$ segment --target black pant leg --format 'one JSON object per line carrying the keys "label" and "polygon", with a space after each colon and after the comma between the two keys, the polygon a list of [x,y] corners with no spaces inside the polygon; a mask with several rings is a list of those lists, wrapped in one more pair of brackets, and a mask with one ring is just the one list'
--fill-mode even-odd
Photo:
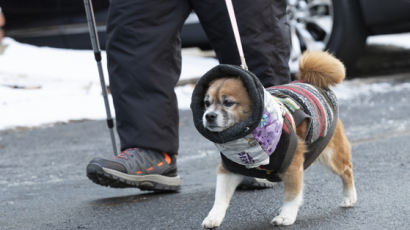
{"label": "black pant leg", "polygon": [[178,110],[174,88],[179,78],[181,67],[180,40],[180,31],[184,21],[190,12],[190,4],[185,0],[111,0],[107,28],[107,47],[108,67],[111,90],[113,97],[118,131],[121,143],[121,149],[133,147],[143,147],[173,153],[178,153]]}
{"label": "black pant leg", "polygon": [[[288,64],[290,53],[290,34],[289,27],[286,20],[286,0],[234,0],[233,3],[240,33],[246,61],[250,71],[257,75],[265,87],[281,84],[288,83],[290,80],[289,68]],[[193,7],[199,18],[210,41],[212,46],[215,50],[220,63],[240,65],[240,60],[230,22],[229,17],[224,0],[191,0]]]}

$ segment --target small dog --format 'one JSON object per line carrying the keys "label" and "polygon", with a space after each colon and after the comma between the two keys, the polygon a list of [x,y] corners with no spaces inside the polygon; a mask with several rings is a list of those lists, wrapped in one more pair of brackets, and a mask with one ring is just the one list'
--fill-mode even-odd
{"label": "small dog", "polygon": [[[213,132],[220,132],[249,117],[252,110],[251,102],[246,88],[240,79],[230,77],[217,79],[211,82],[204,99],[205,111],[202,118],[203,126]],[[279,215],[270,222],[275,225],[290,225],[295,222],[299,208],[302,203],[303,193],[304,154],[308,151],[304,140],[307,134],[307,122],[303,121],[296,129],[298,140],[296,151],[290,165],[284,173],[279,175],[284,183],[284,201]],[[351,146],[345,134],[341,121],[337,120],[336,128],[333,135],[327,145],[318,158],[330,170],[341,177],[343,184],[343,194],[342,207],[352,207],[357,200],[351,160]],[[341,83],[345,76],[345,70],[343,64],[331,55],[325,52],[310,52],[304,54],[300,61],[298,78],[306,83],[326,89],[330,86]],[[232,196],[236,188],[243,180],[243,176],[229,171],[220,164],[217,170],[217,179],[214,205],[202,223],[203,228],[217,228],[223,220]]]}

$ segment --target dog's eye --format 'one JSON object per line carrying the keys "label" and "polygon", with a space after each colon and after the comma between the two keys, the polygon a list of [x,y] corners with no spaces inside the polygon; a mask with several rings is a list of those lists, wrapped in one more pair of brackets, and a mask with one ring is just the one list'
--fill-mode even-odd
{"label": "dog's eye", "polygon": [[209,107],[211,105],[210,101],[206,100],[205,102],[204,100],[205,107]]}
{"label": "dog's eye", "polygon": [[223,104],[225,107],[230,107],[234,105],[235,104],[237,103],[234,102],[229,100],[225,100],[224,99]]}

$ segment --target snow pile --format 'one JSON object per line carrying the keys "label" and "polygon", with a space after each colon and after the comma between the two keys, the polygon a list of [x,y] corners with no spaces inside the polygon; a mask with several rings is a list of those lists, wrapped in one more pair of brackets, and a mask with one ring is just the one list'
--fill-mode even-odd
{"label": "snow pile", "polygon": [[[19,43],[9,38],[5,38],[2,43],[8,46],[0,57],[0,130],[22,126],[27,127],[73,120],[90,119],[105,119],[105,110],[100,87],[98,72],[92,51],[84,51],[38,47]],[[348,100],[363,95],[410,89],[410,83],[393,84],[387,83],[371,83],[361,80],[351,80],[333,88],[340,100]],[[182,60],[182,71],[181,80],[187,80],[200,77],[207,71],[218,64],[216,59],[184,54]],[[368,44],[392,44],[410,48],[410,34],[369,37]],[[189,109],[193,85],[190,84],[174,88],[178,98],[178,105],[180,109]],[[102,52],[104,71],[107,83],[108,76],[106,68],[106,53]]]}
{"label": "snow pile", "polygon": [[194,87],[194,85],[190,84],[182,86],[180,86],[175,88],[175,90],[177,97],[178,101],[178,105],[179,109],[186,110],[190,109],[191,98]]}
{"label": "snow pile", "polygon": [[410,49],[410,33],[401,33],[403,34],[385,35],[369,36],[367,39],[367,44],[374,45],[389,45],[399,47],[406,49]]}
{"label": "snow pile", "polygon": [[345,81],[341,84],[334,87],[332,89],[335,93],[338,99],[342,101],[357,98],[361,96],[365,96],[377,94],[381,94],[394,91],[410,90],[410,83],[408,82],[395,84],[390,82],[379,82],[369,83],[359,79],[354,79],[356,80],[351,80]]}
{"label": "snow pile", "polygon": [[[9,38],[5,38],[2,43],[8,46],[0,57],[0,130],[20,126],[35,126],[59,121],[64,122],[71,120],[88,119],[105,119],[105,111],[96,64],[92,51],[71,50],[40,47],[19,43]],[[216,59],[185,55],[182,60],[182,80],[198,78],[211,68],[218,64]],[[188,109],[193,86],[176,87],[180,108]],[[108,75],[105,67],[106,56],[103,51],[103,62],[105,77],[108,83]]]}

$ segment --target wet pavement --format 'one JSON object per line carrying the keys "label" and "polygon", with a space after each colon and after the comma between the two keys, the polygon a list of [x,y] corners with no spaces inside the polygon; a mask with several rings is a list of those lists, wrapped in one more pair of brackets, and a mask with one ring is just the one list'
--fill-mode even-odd
{"label": "wet pavement", "polygon": [[[201,229],[200,225],[213,203],[215,180],[215,170],[220,158],[214,145],[199,135],[193,125],[190,111],[180,111],[180,151],[178,159],[179,173],[182,179],[182,189],[179,193],[161,194],[142,192],[137,189],[115,189],[98,186],[89,181],[85,175],[85,168],[89,160],[96,156],[111,157],[111,145],[105,121],[80,121],[30,129],[19,129],[0,131],[0,229]],[[399,87],[410,82],[410,75],[400,68],[392,74],[385,75],[368,71],[365,79],[356,80],[357,84],[369,85],[375,82],[386,82],[388,90],[373,91],[340,101],[340,115],[353,148],[353,161],[358,197],[357,205],[353,208],[345,209],[338,207],[342,197],[342,187],[340,179],[318,164],[311,167],[306,171],[304,203],[300,210],[296,223],[286,229],[408,229],[410,225],[410,199],[408,193],[410,189],[410,87]],[[281,204],[283,186],[281,184],[272,189],[244,191],[236,192],[220,229],[241,230],[285,229],[284,227],[273,227],[268,223],[276,215]],[[373,66],[380,66],[377,62],[373,61]]]}

